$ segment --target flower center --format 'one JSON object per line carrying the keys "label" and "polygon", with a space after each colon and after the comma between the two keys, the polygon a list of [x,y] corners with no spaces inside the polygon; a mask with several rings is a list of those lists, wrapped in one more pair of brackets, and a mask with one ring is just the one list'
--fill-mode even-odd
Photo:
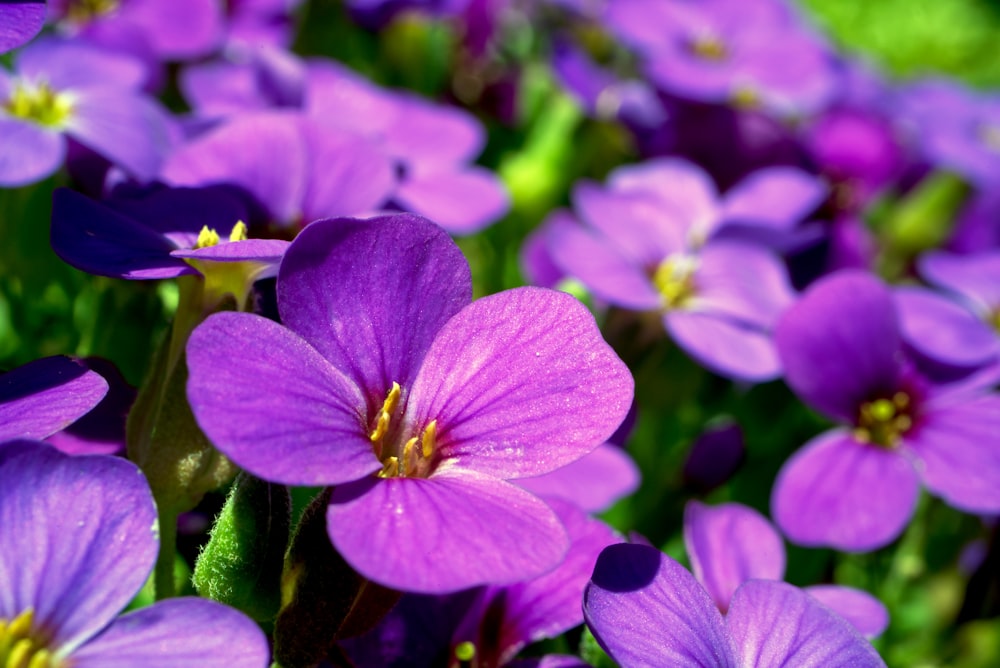
{"label": "flower center", "polygon": [[73,108],[72,97],[65,93],[59,93],[55,91],[44,81],[34,85],[19,80],[15,85],[11,96],[2,107],[14,117],[34,122],[47,127],[57,127],[63,125]]}
{"label": "flower center", "polygon": [[33,610],[29,608],[11,620],[0,618],[0,668],[60,668],[65,665],[62,659],[55,657],[47,647],[47,640],[37,633],[32,633]]}
{"label": "flower center", "polygon": [[881,398],[861,405],[854,435],[856,439],[864,443],[871,443],[884,447],[896,447],[900,439],[913,425],[912,410],[912,404],[910,396],[904,392],[898,392],[889,399]]}
{"label": "flower center", "polygon": [[120,4],[119,0],[76,0],[71,2],[67,10],[67,18],[71,21],[77,23],[85,23],[95,18],[109,14],[116,10]]}
{"label": "flower center", "polygon": [[1000,126],[993,123],[984,123],[979,126],[978,131],[980,140],[985,147],[992,152],[996,153],[1000,153]]}
{"label": "flower center", "polygon": [[700,59],[716,62],[725,61],[728,57],[728,52],[725,45],[722,40],[715,36],[710,34],[704,34],[694,38],[690,43],[689,47],[691,52]]}
{"label": "flower center", "polygon": [[676,254],[670,256],[658,265],[653,276],[653,282],[663,299],[664,305],[667,309],[683,308],[695,294],[694,276],[697,268],[697,258],[690,255]]}
{"label": "flower center", "polygon": [[[199,233],[194,249],[198,249],[215,246],[219,244],[221,240],[220,236],[214,228],[209,228],[206,224]],[[243,241],[248,239],[248,229],[246,224],[242,221],[238,221],[234,226],[228,238],[229,242]]]}
{"label": "flower center", "polygon": [[404,434],[399,433],[401,426],[405,427],[402,417],[394,421],[401,394],[401,387],[394,381],[381,408],[376,415],[369,434],[375,453],[384,466],[377,476],[385,478],[396,477],[428,477],[436,466],[437,438],[437,421],[432,420],[416,435],[403,439]]}

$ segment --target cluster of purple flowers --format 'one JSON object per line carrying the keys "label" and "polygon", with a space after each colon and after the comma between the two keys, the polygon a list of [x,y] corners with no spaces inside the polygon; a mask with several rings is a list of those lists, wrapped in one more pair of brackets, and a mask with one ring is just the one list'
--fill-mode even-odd
{"label": "cluster of purple flowers", "polygon": [[[0,666],[503,666],[882,666],[894,605],[874,576],[850,579],[833,566],[840,555],[895,550],[928,503],[985,519],[1000,514],[1000,202],[1000,99],[941,79],[899,85],[840,53],[785,0],[537,0],[348,0],[337,29],[386,41],[448,25],[452,84],[434,99],[374,82],[336,59],[292,51],[319,3],[277,0],[22,0],[0,5],[0,107],[0,192],[42,192],[51,200],[50,245],[58,260],[94,276],[157,282],[174,320],[136,390],[107,359],[41,356],[0,376]],[[568,170],[539,128],[564,139],[611,125],[633,150],[600,168]],[[758,390],[777,397],[755,419],[778,427],[744,437],[741,420]],[[785,571],[808,548],[828,548],[824,574]],[[517,34],[531,24],[544,27],[544,54],[517,55]],[[538,67],[547,70],[548,103],[523,112]],[[682,458],[668,442],[631,457],[631,442],[681,441]],[[518,131],[524,143],[503,154],[490,142]],[[505,261],[501,290],[481,276]],[[562,186],[551,207],[537,193]]]}

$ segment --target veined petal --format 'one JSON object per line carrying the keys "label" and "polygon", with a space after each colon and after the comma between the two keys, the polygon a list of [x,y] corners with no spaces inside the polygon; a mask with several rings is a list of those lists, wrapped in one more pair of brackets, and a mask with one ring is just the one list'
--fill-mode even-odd
{"label": "veined petal", "polygon": [[691,500],[684,510],[684,542],[694,575],[703,585],[724,613],[728,608],[733,594],[742,583],[752,578],[778,580],[783,579],[785,566],[785,552],[781,537],[767,519],[751,508],[735,503],[722,504],[713,507]]}
{"label": "veined petal", "polygon": [[583,607],[585,620],[600,644],[618,664],[632,668],[672,666],[680,668],[725,668],[738,665],[730,637],[721,614],[710,597],[692,575],[676,562],[652,547],[633,544],[620,544],[607,547],[599,556],[591,582],[584,592]]}
{"label": "veined petal", "polygon": [[71,664],[79,668],[131,668],[137,666],[148,668],[173,668],[182,664],[207,668],[263,668],[269,664],[270,652],[266,638],[256,623],[237,610],[213,601],[190,597],[161,601],[118,618],[103,633],[70,656]]}
{"label": "veined petal", "polygon": [[858,443],[848,431],[836,430],[818,436],[805,445],[787,461],[778,475],[772,494],[772,513],[777,524],[793,543],[808,546],[827,546],[846,551],[867,551],[886,545],[902,532],[913,513],[919,491],[918,476],[912,465],[902,453],[874,445]]}
{"label": "veined petal", "polygon": [[394,381],[408,392],[421,361],[441,326],[471,300],[471,279],[468,265],[460,250],[441,228],[422,218],[401,213],[365,220],[329,219],[310,224],[300,233],[287,252],[279,272],[277,291],[282,321],[361,387],[372,411],[381,406]]}
{"label": "veined petal", "polygon": [[53,636],[51,646],[61,653],[70,652],[109,623],[138,591],[152,569],[158,548],[156,513],[148,484],[136,465],[121,458],[104,456],[66,456],[46,444],[30,441],[10,441],[0,444],[0,478],[6,482],[0,487],[0,532],[0,618],[12,619],[30,608],[34,610],[34,622]]}
{"label": "veined petal", "polygon": [[416,427],[437,419],[439,456],[457,466],[506,479],[546,473],[581,457],[611,436],[626,415],[632,401],[633,382],[629,371],[602,338],[590,313],[572,296],[557,291],[528,287],[507,291],[475,301],[453,317],[438,334],[428,352],[413,387],[408,410]]}
{"label": "veined petal", "polygon": [[14,0],[0,4],[0,55],[27,42],[40,31],[44,23],[46,12],[45,0]]}
{"label": "veined petal", "polygon": [[189,372],[188,397],[196,420],[216,447],[243,468],[267,480],[294,485],[330,485],[356,480],[381,468],[368,437],[367,410],[359,389],[297,334],[271,321],[251,314],[226,312],[212,315],[190,335],[187,350]]}
{"label": "veined petal", "polygon": [[876,598],[865,591],[849,587],[833,585],[817,585],[804,588],[804,591],[838,614],[852,624],[859,633],[869,638],[878,636],[886,629],[889,623],[889,615],[885,606]]}
{"label": "veined petal", "polygon": [[540,575],[560,563],[570,543],[556,514],[538,498],[505,481],[453,467],[426,478],[369,478],[335,488],[327,513],[328,531],[333,545],[356,571],[376,582],[397,590],[421,593],[447,593],[482,584],[506,584]]}
{"label": "veined petal", "polygon": [[845,620],[836,615],[800,589],[786,583],[751,579],[735,592],[726,622],[743,666],[764,668],[783,666],[793,667],[854,668],[876,667],[885,665],[873,647]]}

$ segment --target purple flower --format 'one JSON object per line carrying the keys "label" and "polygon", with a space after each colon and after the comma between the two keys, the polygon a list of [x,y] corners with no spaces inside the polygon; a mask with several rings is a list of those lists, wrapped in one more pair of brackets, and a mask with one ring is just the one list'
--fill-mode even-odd
{"label": "purple flower", "polygon": [[249,618],[216,602],[194,598],[173,599],[118,617],[119,612],[134,597],[152,570],[158,547],[155,507],[148,487],[138,468],[124,459],[102,456],[69,457],[40,442],[19,440],[0,443],[0,476],[5,482],[0,491],[0,598],[0,658],[6,666],[65,665],[109,668],[142,665],[150,668],[183,665],[216,666],[267,666],[269,654],[266,638]]}
{"label": "purple flower", "polygon": [[[684,510],[684,542],[695,578],[704,586],[724,615],[736,591],[743,582],[752,579],[782,580],[785,570],[785,551],[781,537],[767,519],[751,508],[735,503],[710,506],[691,500]],[[859,632],[870,638],[881,634],[889,623],[888,612],[880,601],[863,591],[848,587],[822,585],[803,589],[852,623]]]}
{"label": "purple flower", "polygon": [[126,444],[126,424],[127,416],[137,394],[136,389],[128,383],[114,364],[107,360],[97,357],[80,360],[90,369],[98,372],[107,381],[109,388],[105,396],[91,411],[75,422],[64,429],[49,436],[46,441],[67,454],[121,454],[125,452]]}
{"label": "purple flower", "polygon": [[39,359],[0,375],[0,441],[18,438],[43,439],[63,429],[87,413],[99,403],[109,390],[105,379],[79,362],[62,356]]}
{"label": "purple flower", "polygon": [[[418,217],[403,214],[366,220],[332,219],[311,224],[293,241],[278,272],[278,307],[284,327],[250,314],[216,313],[194,331],[187,347],[190,372],[188,394],[194,415],[212,442],[236,463],[259,477],[292,485],[335,485],[327,517],[331,543],[361,575],[398,590],[437,593],[487,583],[513,582],[542,573],[563,558],[568,542],[559,520],[544,503],[507,480],[542,474],[578,459],[609,437],[629,409],[633,384],[627,369],[602,340],[591,315],[569,295],[536,288],[511,290],[472,302],[469,268],[457,247],[441,229]],[[219,355],[236,345],[239,355]]]}
{"label": "purple flower", "polygon": [[887,544],[902,532],[914,510],[920,483],[952,505],[971,512],[991,513],[1000,510],[1000,456],[996,441],[1000,422],[1000,395],[931,385],[917,374],[905,358],[900,320],[890,289],[868,274],[845,270],[819,281],[780,319],[775,336],[787,383],[807,404],[844,425],[815,437],[784,464],[773,489],[772,508],[777,524],[792,541],[804,545],[824,545],[852,551],[870,550]]}
{"label": "purple flower", "polygon": [[68,137],[91,149],[141,181],[153,177],[169,144],[165,114],[156,103],[139,92],[145,76],[139,64],[127,58],[78,42],[43,39],[32,43],[17,54],[15,76],[0,68],[0,136],[4,136],[4,149],[0,156],[0,186],[12,187],[33,183],[55,172],[65,161]]}
{"label": "purple flower", "polygon": [[871,645],[849,623],[804,592],[786,583],[749,579],[736,589],[725,617],[705,590],[686,569],[654,548],[645,545],[621,544],[611,546],[602,551],[584,596],[584,616],[600,645],[621,665],[630,668],[661,666],[821,666],[855,668],[885,665]]}
{"label": "purple flower", "polygon": [[0,55],[29,41],[40,31],[44,23],[46,12],[45,0],[7,0],[0,4]]}

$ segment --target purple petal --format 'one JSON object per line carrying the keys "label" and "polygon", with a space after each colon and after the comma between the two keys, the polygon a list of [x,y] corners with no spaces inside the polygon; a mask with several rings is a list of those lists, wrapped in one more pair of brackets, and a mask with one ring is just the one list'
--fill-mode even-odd
{"label": "purple petal", "polygon": [[5,482],[0,493],[0,585],[0,618],[11,619],[32,607],[35,622],[53,634],[52,645],[68,652],[88,639],[113,619],[142,586],[153,566],[158,548],[155,507],[145,478],[136,466],[121,458],[101,456],[67,456],[45,444],[28,441],[10,441],[0,445],[0,476]]}
{"label": "purple petal", "polygon": [[188,396],[194,416],[213,444],[240,466],[267,480],[295,485],[330,485],[355,480],[377,471],[381,466],[369,441],[365,401],[356,387],[297,334],[263,317],[240,313],[222,313],[211,316],[191,334],[187,349],[189,373]]}
{"label": "purple petal", "polygon": [[126,437],[125,425],[127,416],[136,396],[136,389],[129,385],[115,365],[107,360],[95,357],[81,360],[88,368],[99,373],[108,382],[109,388],[108,392],[95,408],[71,425],[47,438],[47,442],[53,445],[64,453],[76,455],[89,454],[124,454]]}
{"label": "purple petal", "polygon": [[479,121],[469,113],[456,108],[431,104],[415,96],[397,95],[393,100],[397,108],[396,120],[387,130],[384,136],[385,145],[390,154],[410,163],[451,166],[470,161],[480,152],[485,142],[485,134]]}
{"label": "purple petal", "polygon": [[546,473],[579,458],[607,439],[623,420],[632,402],[633,382],[630,372],[604,341],[590,312],[569,294],[527,286],[479,299],[460,311],[441,329],[427,353],[413,388],[408,409],[416,426],[438,420],[438,451],[446,463],[504,478],[521,477]]}
{"label": "purple petal", "polygon": [[108,391],[108,384],[103,377],[68,357],[57,356],[39,359],[0,375],[0,441],[17,438],[43,439],[64,428],[88,412],[98,404]]}
{"label": "purple petal", "polygon": [[654,548],[645,545],[619,544],[607,547],[599,557],[590,583],[584,593],[583,608],[586,621],[600,644],[618,664],[635,668],[671,666],[724,668],[738,664],[721,614],[709,596],[688,571]]}
{"label": "purple petal", "polygon": [[440,228],[417,216],[399,214],[363,220],[331,219],[311,223],[299,235],[286,254],[278,279],[278,303],[283,323],[301,335],[329,361],[355,381],[366,394],[371,411],[379,409],[395,381],[407,392],[425,353],[443,324],[471,300],[470,268],[460,250]]}
{"label": "purple petal", "polygon": [[240,241],[223,243],[198,249],[180,249],[172,251],[172,257],[218,262],[242,262],[259,263],[273,268],[271,275],[277,273],[277,267],[291,242],[275,239],[247,239]]}
{"label": "purple petal", "polygon": [[327,514],[328,530],[332,543],[352,567],[367,578],[402,592],[446,593],[481,584],[504,584],[537,576],[552,568],[563,558],[570,543],[555,513],[538,498],[507,482],[453,467],[427,478],[370,478],[335,488]]}
{"label": "purple petal", "polygon": [[711,371],[730,378],[755,382],[762,382],[776,378],[781,372],[778,356],[770,335],[762,331],[756,326],[740,322],[723,315],[676,310],[667,312],[664,317],[665,327],[672,337],[682,349]]}
{"label": "purple petal", "polygon": [[1000,252],[990,251],[967,255],[958,255],[942,252],[935,252],[923,256],[919,263],[920,274],[927,280],[938,287],[949,290],[967,300],[975,308],[985,315],[1000,307]]}
{"label": "purple petal", "polygon": [[45,0],[5,0],[0,6],[0,53],[4,53],[27,42],[40,31],[44,23],[46,12]]}
{"label": "purple petal", "polygon": [[713,507],[694,501],[689,501],[684,512],[684,541],[694,575],[710,594],[721,611],[726,612],[733,594],[742,583],[752,578],[778,580],[783,578],[785,566],[785,552],[781,537],[766,518],[751,508],[735,503],[722,504]]}
{"label": "purple petal", "polygon": [[139,27],[148,40],[152,49],[165,60],[184,60],[206,54],[217,46],[223,35],[224,23],[222,8],[218,3],[211,0],[172,0],[166,3],[149,0],[140,0],[123,5],[122,10],[125,19],[130,24]]}
{"label": "purple petal", "polygon": [[317,120],[371,138],[383,137],[395,125],[401,107],[390,93],[376,86],[348,68],[328,60],[313,60],[308,63],[305,103],[307,114]]}
{"label": "purple petal", "polygon": [[903,442],[919,459],[918,469],[927,488],[953,505],[970,512],[991,514],[1000,511],[1000,451],[997,446],[1000,432],[1000,395],[990,394],[983,396],[963,399],[940,406],[929,405],[912,430],[905,434]]}
{"label": "purple petal", "polygon": [[783,262],[768,250],[755,245],[733,241],[711,241],[702,248],[698,256],[698,266],[695,276],[697,309],[725,314],[768,331],[774,326],[778,318],[793,302],[794,294]]}
{"label": "purple petal", "polygon": [[17,54],[17,69],[20,75],[33,81],[44,80],[56,91],[96,87],[107,87],[119,90],[138,90],[145,82],[147,74],[143,63],[130,56],[104,49],[80,40],[66,40],[53,37],[44,37],[33,42]]}
{"label": "purple petal", "polygon": [[923,288],[900,286],[893,291],[894,299],[899,312],[902,335],[906,342],[921,353],[936,361],[959,367],[976,367],[995,359],[1000,351],[1000,340],[994,332],[970,311],[951,300]]}
{"label": "purple petal", "polygon": [[789,229],[815,210],[826,196],[829,189],[820,179],[801,170],[789,167],[771,167],[754,172],[727,192],[722,203],[721,217],[724,221],[764,225],[782,229]]}
{"label": "purple petal", "polygon": [[870,638],[878,636],[886,629],[889,623],[889,615],[885,606],[876,598],[867,592],[849,587],[833,585],[818,585],[804,588],[807,593],[851,623],[859,633],[866,637]]}
{"label": "purple petal", "polygon": [[187,597],[160,601],[154,604],[118,618],[101,634],[69,657],[71,664],[80,668],[131,668],[137,666],[148,668],[172,668],[183,664],[208,668],[261,668],[269,664],[270,652],[266,637],[252,620],[236,610],[210,600]]}
{"label": "purple petal", "polygon": [[589,453],[565,466],[538,477],[520,478],[515,481],[517,485],[539,496],[560,498],[571,502],[583,510],[596,513],[608,509],[617,501],[628,496],[638,488],[640,481],[640,473],[635,463],[623,449],[606,442]]}
{"label": "purple petal", "polygon": [[799,301],[784,314],[776,327],[775,340],[787,382],[796,393],[815,408],[837,418],[853,423],[861,404],[878,396],[890,396],[899,389],[901,345],[898,320],[891,293],[878,279],[862,272],[842,271],[821,280],[812,286]]}
{"label": "purple petal", "polygon": [[801,590],[787,583],[757,580],[752,580],[740,587],[735,594],[726,621],[743,666],[820,666],[832,668],[865,668],[885,665],[873,647],[851,625]]}
{"label": "purple petal", "polygon": [[62,166],[66,156],[66,140],[62,133],[17,119],[0,117],[0,136],[4,136],[4,147],[0,154],[0,186],[13,188],[34,183],[52,174]]}
{"label": "purple petal", "polygon": [[835,430],[818,436],[804,446],[785,463],[776,480],[772,496],[772,513],[777,524],[792,542],[807,546],[827,546],[846,551],[867,551],[886,545],[900,534],[912,516],[919,491],[918,477],[911,463],[898,451],[855,441],[850,432]]}
{"label": "purple petal", "polygon": [[476,167],[468,167],[460,171],[421,171],[407,175],[392,197],[401,207],[427,217],[440,225],[452,234],[463,235],[474,233],[494,222],[506,213],[510,205],[509,195],[497,177],[490,171]]}

